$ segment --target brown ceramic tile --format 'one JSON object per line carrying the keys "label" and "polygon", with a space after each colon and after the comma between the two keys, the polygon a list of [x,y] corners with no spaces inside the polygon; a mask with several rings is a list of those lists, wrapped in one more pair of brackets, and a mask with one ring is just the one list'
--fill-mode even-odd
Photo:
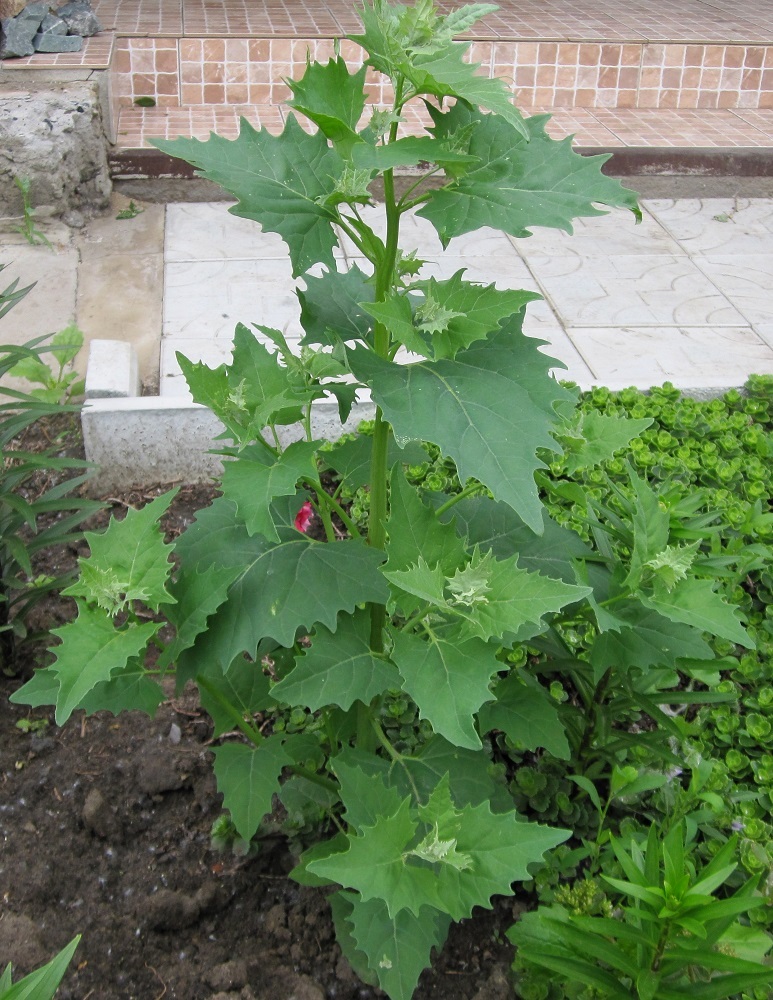
{"label": "brown ceramic tile", "polygon": [[110,64],[116,37],[109,31],[104,31],[83,40],[83,45],[80,51],[63,53],[37,53],[32,56],[0,61],[3,70],[11,71],[28,69],[66,68],[106,69]]}

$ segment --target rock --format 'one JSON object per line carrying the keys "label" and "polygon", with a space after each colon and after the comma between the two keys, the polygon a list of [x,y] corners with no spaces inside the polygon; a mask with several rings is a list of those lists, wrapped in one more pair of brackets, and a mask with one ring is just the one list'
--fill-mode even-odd
{"label": "rock", "polygon": [[70,34],[88,37],[96,34],[101,31],[102,27],[88,0],[72,0],[56,10],[57,16],[63,19],[66,23]]}
{"label": "rock", "polygon": [[0,216],[21,216],[21,199],[13,177],[30,177],[34,211],[39,218],[46,207],[60,216],[74,209],[90,213],[108,206],[111,187],[98,81],[88,80],[54,84],[30,81],[23,89],[3,93],[0,120]]}
{"label": "rock", "polygon": [[97,836],[103,839],[115,839],[120,831],[120,825],[115,815],[101,793],[98,788],[92,788],[87,795],[81,815],[85,827]]}
{"label": "rock", "polygon": [[247,985],[247,971],[245,962],[238,960],[231,960],[215,967],[204,975],[205,982],[214,990],[224,992],[232,990],[237,990]]}
{"label": "rock", "polygon": [[35,50],[33,41],[40,23],[18,17],[3,20],[0,24],[2,39],[0,43],[0,59],[18,58],[34,54]]}
{"label": "rock", "polygon": [[161,888],[157,893],[145,898],[143,915],[147,924],[151,929],[164,931],[169,930],[180,930],[193,924],[198,918],[200,911],[199,905],[194,898],[184,893]]}
{"label": "rock", "polygon": [[47,2],[34,2],[36,3],[27,4],[22,10],[18,16],[18,20],[26,20],[35,21],[38,27],[43,19],[51,10],[51,5]]}
{"label": "rock", "polygon": [[73,52],[78,51],[82,48],[83,40],[82,36],[71,34],[49,34],[37,33],[33,39],[34,51],[42,53]]}
{"label": "rock", "polygon": [[0,921],[0,954],[3,968],[10,961],[13,965],[15,971],[21,973],[27,973],[47,962],[52,956],[41,942],[38,928],[30,918],[9,913],[5,913]]}
{"label": "rock", "polygon": [[3,20],[14,17],[22,11],[25,6],[25,0],[0,0],[0,20]]}
{"label": "rock", "polygon": [[86,219],[83,213],[77,210],[71,210],[63,215],[62,220],[68,227],[76,229],[82,229],[86,224]]}
{"label": "rock", "polygon": [[45,15],[40,24],[40,33],[45,34],[54,34],[67,35],[67,25],[64,20],[53,14],[50,13]]}
{"label": "rock", "polygon": [[184,782],[178,771],[175,758],[171,754],[151,751],[139,762],[136,779],[139,790],[147,795],[155,795],[177,790],[183,787]]}

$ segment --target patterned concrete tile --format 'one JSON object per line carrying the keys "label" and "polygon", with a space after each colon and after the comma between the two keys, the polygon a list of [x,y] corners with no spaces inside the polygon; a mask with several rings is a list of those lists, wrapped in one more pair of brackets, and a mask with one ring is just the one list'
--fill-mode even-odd
{"label": "patterned concrete tile", "polygon": [[570,329],[570,337],[593,372],[598,383],[616,389],[631,385],[645,388],[668,381],[681,388],[719,388],[742,385],[750,373],[773,373],[773,348],[747,327],[664,327],[652,328],[625,326],[621,328]]}
{"label": "patterned concrete tile", "polygon": [[750,324],[773,323],[773,297],[770,292],[773,281],[773,233],[770,239],[770,253],[750,256],[710,255],[694,258],[695,263],[724,294]]}
{"label": "patterned concrete tile", "polygon": [[690,255],[709,254],[748,254],[773,253],[773,202],[767,199],[729,199],[716,199],[649,200],[645,202],[646,208],[682,246]]}
{"label": "patterned concrete tile", "polygon": [[664,255],[625,255],[604,259],[561,256],[530,258],[528,263],[543,293],[553,306],[565,327],[636,326],[746,326],[744,319],[725,297],[689,259]]}
{"label": "patterned concrete tile", "polygon": [[165,258],[167,262],[222,260],[286,259],[288,254],[286,245],[277,234],[269,232],[264,233],[259,225],[253,221],[229,214],[228,208],[234,203],[213,202],[209,203],[172,203],[167,206],[166,223]]}
{"label": "patterned concrete tile", "polygon": [[753,329],[764,342],[773,349],[773,323],[767,323],[763,324],[755,324]]}
{"label": "patterned concrete tile", "polygon": [[300,310],[291,273],[289,258],[258,260],[228,260],[167,263],[165,270],[165,299],[163,337],[232,340],[237,322],[247,325],[255,323],[281,329],[289,339],[297,339],[302,333],[299,320]]}
{"label": "patterned concrete tile", "polygon": [[531,238],[511,239],[520,255],[527,260],[536,255],[591,257],[605,257],[626,254],[680,254],[679,246],[656,219],[647,212],[643,212],[642,222],[637,225],[633,215],[628,209],[613,209],[601,216],[577,219],[573,224],[574,233],[571,235],[560,230],[535,227]]}

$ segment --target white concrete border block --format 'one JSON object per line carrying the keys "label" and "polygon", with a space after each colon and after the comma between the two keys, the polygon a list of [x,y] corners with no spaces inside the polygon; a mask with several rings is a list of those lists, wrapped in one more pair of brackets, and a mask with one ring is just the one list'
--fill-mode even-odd
{"label": "white concrete border block", "polygon": [[140,396],[140,384],[138,358],[135,349],[130,343],[116,340],[96,339],[90,342],[85,388],[85,399],[136,397]]}
{"label": "white concrete border block", "polygon": [[[210,450],[220,447],[216,439],[224,427],[208,408],[185,400],[153,396],[129,398],[92,398],[84,404],[81,415],[86,458],[98,467],[89,484],[89,490],[94,494],[160,483],[185,482],[204,482],[222,473],[222,460]],[[345,425],[340,424],[336,401],[322,401],[314,405],[312,413],[312,434],[317,439],[335,439],[345,432],[354,431],[360,422],[373,416],[375,408],[371,402],[356,403]],[[280,438],[285,445],[304,436],[300,424],[281,429]]]}

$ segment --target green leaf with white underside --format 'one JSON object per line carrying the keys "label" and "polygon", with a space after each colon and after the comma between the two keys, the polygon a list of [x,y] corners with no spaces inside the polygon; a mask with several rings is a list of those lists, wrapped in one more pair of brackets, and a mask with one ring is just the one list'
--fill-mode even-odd
{"label": "green leaf with white underside", "polygon": [[392,658],[404,680],[403,688],[417,704],[421,717],[430,721],[434,730],[455,745],[477,750],[482,745],[474,724],[474,717],[482,704],[493,697],[489,686],[492,676],[503,666],[496,658],[496,648],[476,638],[462,640],[455,629],[444,633],[429,632],[426,638],[404,633],[395,633]]}
{"label": "green leaf with white underside", "polygon": [[[44,672],[38,672],[29,683],[33,698],[40,704],[42,674],[49,672],[59,685],[56,694],[56,724],[63,725],[89,692],[99,684],[110,680],[113,675],[124,669],[131,659],[144,652],[148,642],[160,627],[160,623],[150,622],[143,625],[132,625],[122,630],[116,629],[110,617],[103,611],[78,602],[78,618],[59,629],[52,630],[54,635],[61,639],[61,644],[53,649],[57,660]],[[25,685],[12,696],[13,702],[25,704]]]}
{"label": "green leaf with white underside", "polygon": [[640,596],[642,603],[670,620],[692,626],[750,649],[756,645],[738,620],[736,608],[726,603],[719,594],[714,591],[712,580],[687,579],[679,582],[671,591],[659,585],[652,596]]}
{"label": "green leaf with white underside", "polygon": [[337,239],[333,229],[334,213],[322,203],[335,192],[336,180],[343,171],[343,162],[338,152],[330,146],[322,131],[307,135],[294,116],[290,114],[282,134],[274,136],[264,129],[256,130],[242,117],[239,138],[228,140],[213,134],[205,141],[194,139],[154,140],[153,144],[162,151],[191,163],[199,175],[220,185],[237,199],[238,204],[229,210],[232,214],[259,222],[264,231],[277,232],[288,246],[295,278],[320,262],[333,269],[335,265],[332,251]]}
{"label": "green leaf with white underside", "polygon": [[561,526],[543,513],[543,530],[538,534],[531,530],[509,505],[481,496],[464,499],[455,505],[443,518],[455,517],[459,533],[467,534],[468,546],[476,546],[482,551],[490,551],[500,560],[517,555],[522,568],[570,583],[576,583],[572,560],[591,558],[592,551],[575,532]]}
{"label": "green leaf with white underside", "polygon": [[328,878],[345,887],[356,889],[364,900],[381,899],[386,903],[390,917],[407,908],[417,917],[423,905],[441,908],[437,888],[437,878],[434,871],[413,861],[406,852],[418,828],[418,820],[413,817],[409,798],[405,798],[391,815],[380,817],[376,825],[363,828],[359,833],[349,836],[349,850],[325,859],[313,862],[306,867],[313,873]]}
{"label": "green leaf with white underside", "polygon": [[86,533],[85,538],[90,548],[90,557],[78,559],[82,576],[62,593],[83,598],[113,615],[121,611],[133,600],[139,600],[157,611],[161,603],[174,604],[174,599],[165,588],[172,569],[170,558],[173,546],[164,542],[158,522],[173,501],[177,491],[173,490],[157,498],[139,510],[129,509],[124,520],[113,519],[102,534]]}
{"label": "green leaf with white underside", "polygon": [[230,743],[213,749],[215,759],[214,768],[218,789],[223,794],[225,806],[229,811],[239,836],[248,842],[254,835],[262,819],[272,808],[272,796],[279,791],[279,777],[283,767],[291,763],[291,758],[282,745],[282,736],[271,736],[258,746]]}
{"label": "green leaf with white underside", "polygon": [[502,80],[478,75],[479,64],[464,63],[463,58],[472,43],[454,42],[437,34],[441,21],[436,18],[430,24],[424,10],[379,4],[375,7],[366,6],[359,10],[364,30],[362,34],[347,36],[364,47],[369,55],[368,62],[379,71],[393,77],[401,75],[406,77],[414,94],[460,98],[464,101],[482,105],[500,113],[516,128],[526,133],[522,117],[512,103],[512,97]]}
{"label": "green leaf with white underside", "polygon": [[617,452],[627,447],[632,439],[637,437],[652,424],[652,418],[631,419],[600,413],[595,410],[584,412],[578,410],[572,425],[565,435],[558,431],[557,436],[564,447],[565,452],[566,474],[572,476],[580,469],[591,467],[609,459]]}
{"label": "green leaf with white underside", "polygon": [[545,116],[528,119],[525,124],[530,137],[528,142],[519,131],[499,115],[487,115],[457,103],[449,112],[430,109],[435,125],[433,135],[442,140],[472,126],[465,151],[480,158],[481,165],[468,170],[464,175],[443,188],[431,192],[429,201],[417,213],[432,223],[444,244],[452,238],[488,225],[517,237],[530,236],[530,227],[541,226],[571,231],[574,218],[604,214],[597,204],[628,207],[640,219],[635,194],[600,172],[607,156],[582,156],[572,151],[572,139],[552,140],[544,132]]}
{"label": "green leaf with white underside", "polygon": [[542,508],[533,473],[545,465],[536,455],[538,448],[556,449],[552,433],[555,426],[554,403],[573,397],[548,375],[551,359],[538,351],[539,343],[508,327],[489,337],[483,349],[474,346],[459,352],[454,360],[427,361],[406,365],[390,363],[362,349],[348,352],[353,374],[371,387],[373,397],[392,426],[398,441],[425,439],[437,444],[443,453],[455,460],[461,482],[473,477],[485,484],[496,498],[509,504],[536,533],[542,529]]}
{"label": "green leaf with white underside", "polygon": [[[409,349],[435,359],[452,358],[461,350],[476,341],[484,339],[499,327],[503,320],[521,311],[527,303],[540,298],[540,294],[530,291],[497,289],[493,284],[488,286],[465,281],[461,269],[449,279],[440,281],[431,279],[413,284],[410,289],[412,296],[394,294],[385,302],[374,303],[366,307],[370,313],[385,324],[395,338]],[[422,311],[429,304],[435,303],[449,319],[433,332],[422,326]],[[409,307],[412,299],[417,308],[414,316]]]}
{"label": "green leaf with white underside", "polygon": [[345,893],[351,902],[351,912],[346,919],[352,930],[352,935],[358,950],[367,956],[369,968],[375,972],[379,985],[391,1000],[411,1000],[421,972],[429,966],[432,949],[441,947],[447,935],[449,924],[448,916],[425,906],[417,916],[405,909],[390,918],[387,906],[382,900],[374,899],[365,901],[355,894]]}
{"label": "green leaf with white underside", "polygon": [[379,568],[383,553],[351,540],[327,544],[281,530],[281,544],[269,547],[259,536],[251,536],[243,529],[234,533],[218,554],[219,558],[241,566],[239,574],[230,588],[227,599],[210,619],[207,630],[199,637],[194,648],[199,656],[210,657],[225,666],[243,651],[254,657],[260,640],[269,636],[284,646],[292,646],[298,629],[309,631],[319,622],[331,630],[336,627],[336,617],[340,611],[352,612],[359,602],[386,603],[388,590]]}
{"label": "green leaf with white underside", "polygon": [[236,459],[225,463],[222,479],[223,495],[235,503],[240,517],[250,535],[260,534],[271,541],[278,542],[279,538],[271,513],[271,504],[276,497],[296,495],[298,480],[317,478],[314,458],[319,442],[298,441],[290,445],[269,465],[265,460],[265,449],[244,449]]}
{"label": "green leaf with white underside", "polygon": [[297,294],[301,307],[300,322],[306,334],[300,343],[308,345],[336,346],[346,341],[355,340],[370,341],[374,321],[360,304],[372,301],[375,289],[367,276],[355,264],[343,273],[331,268],[318,277],[304,275],[306,290],[298,289]]}
{"label": "green leaf with white underside", "polygon": [[238,567],[209,566],[195,572],[182,572],[170,588],[177,603],[171,606],[167,612],[167,617],[176,630],[175,638],[168,644],[161,654],[158,663],[159,669],[165,669],[175,662],[184,649],[190,648],[199,634],[205,630],[208,619],[226,599],[228,589],[239,573]]}
{"label": "green leaf with white underside", "polygon": [[297,660],[294,669],[274,687],[272,693],[277,700],[293,706],[301,705],[315,711],[332,704],[348,710],[356,699],[368,705],[373,698],[387,690],[400,688],[400,679],[394,666],[382,655],[373,654],[370,647],[370,614],[359,610],[352,615],[340,615],[334,632],[321,626],[317,628],[310,647]]}
{"label": "green leaf with white underside", "polygon": [[454,150],[451,144],[426,136],[408,136],[387,144],[374,146],[362,143],[352,150],[352,158],[356,167],[381,171],[398,167],[415,165],[426,162],[442,164],[475,163],[476,159],[468,154]]}
{"label": "green leaf with white underside", "polygon": [[107,711],[116,716],[124,711],[139,710],[153,718],[160,704],[165,700],[166,696],[156,678],[145,670],[140,659],[131,660],[122,670],[113,674],[110,679],[97,684],[81,701],[79,706],[88,716],[98,711]]}
{"label": "green leaf with white underside", "polygon": [[365,107],[366,95],[363,88],[366,72],[365,65],[351,75],[343,59],[339,56],[331,59],[327,64],[315,62],[308,63],[301,79],[296,81],[287,80],[293,96],[286,103],[311,120],[329,140],[340,145],[345,150],[362,141],[357,134],[356,129]]}
{"label": "green leaf with white underside", "polygon": [[479,713],[480,729],[483,733],[496,729],[505,733],[507,737],[531,751],[543,748],[559,759],[569,760],[570,749],[564,728],[560,720],[557,706],[544,688],[525,684],[514,673],[499,681],[494,690],[495,700],[483,705]]}
{"label": "green leaf with white underside", "polygon": [[250,719],[257,712],[276,707],[276,703],[271,693],[271,683],[260,662],[251,661],[240,655],[223,670],[217,662],[208,662],[196,677],[202,706],[212,718],[215,738],[234,729],[235,721],[233,714],[225,708],[219,698],[214,696],[208,688],[212,688],[243,718]]}
{"label": "green leaf with white underside", "polygon": [[676,667],[680,658],[699,660],[713,660],[715,654],[703,638],[701,629],[669,618],[655,610],[643,606],[638,602],[623,602],[615,606],[616,617],[627,625],[618,631],[606,631],[596,637],[590,650],[590,661],[593,666],[596,681],[600,680],[606,669],[613,666],[636,667],[643,671],[654,666]]}

